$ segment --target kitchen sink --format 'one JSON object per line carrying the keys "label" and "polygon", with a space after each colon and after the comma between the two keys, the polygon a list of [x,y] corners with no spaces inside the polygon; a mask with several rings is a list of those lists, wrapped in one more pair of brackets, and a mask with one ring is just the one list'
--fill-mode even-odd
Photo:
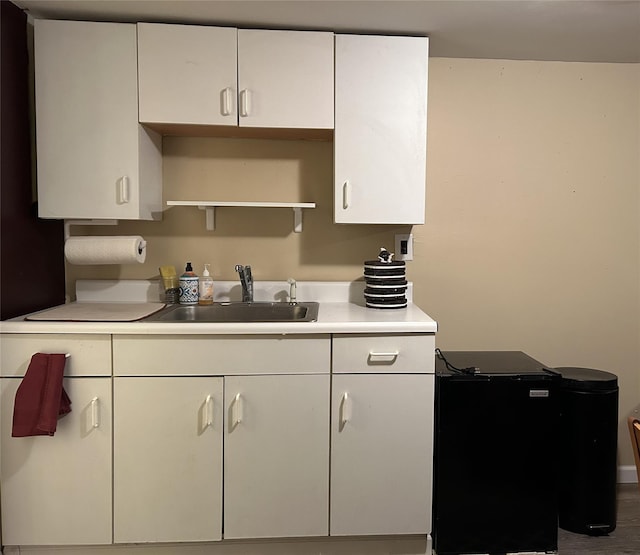
{"label": "kitchen sink", "polygon": [[282,302],[227,302],[208,305],[171,305],[145,319],[146,322],[163,322],[174,323],[179,322],[218,323],[259,322],[309,322],[317,320],[319,303],[315,302],[298,302],[294,303]]}

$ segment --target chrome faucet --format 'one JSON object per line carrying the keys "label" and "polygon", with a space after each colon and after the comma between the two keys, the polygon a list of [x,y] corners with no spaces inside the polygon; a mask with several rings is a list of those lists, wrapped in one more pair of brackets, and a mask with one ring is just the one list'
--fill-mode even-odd
{"label": "chrome faucet", "polygon": [[251,267],[249,266],[235,265],[235,271],[238,272],[242,288],[242,302],[253,302],[253,280],[251,272]]}
{"label": "chrome faucet", "polygon": [[292,278],[287,278],[287,282],[289,285],[289,303],[293,303],[293,304],[297,303],[297,296],[296,292],[297,288],[297,284],[296,280]]}

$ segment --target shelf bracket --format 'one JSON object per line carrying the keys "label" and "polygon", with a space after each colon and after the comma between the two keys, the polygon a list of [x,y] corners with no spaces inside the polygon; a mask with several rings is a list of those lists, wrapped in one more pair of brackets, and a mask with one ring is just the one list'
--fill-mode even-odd
{"label": "shelf bracket", "polygon": [[300,207],[293,207],[294,217],[294,224],[293,231],[296,233],[301,233],[302,231],[302,208]]}
{"label": "shelf bracket", "polygon": [[205,220],[206,230],[211,231],[215,231],[215,206],[203,206],[201,204],[198,208],[205,211]]}

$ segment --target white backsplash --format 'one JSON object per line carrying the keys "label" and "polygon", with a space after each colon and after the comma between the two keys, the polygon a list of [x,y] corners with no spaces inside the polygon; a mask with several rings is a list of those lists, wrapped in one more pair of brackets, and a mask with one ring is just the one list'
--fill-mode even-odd
{"label": "white backsplash", "polygon": [[[81,302],[159,302],[163,300],[163,292],[159,280],[76,280],[76,301]],[[364,281],[340,282],[299,281],[297,285],[297,301],[340,302],[350,302],[364,306]],[[254,301],[288,301],[289,285],[284,281],[255,281],[254,286]],[[219,281],[214,283],[214,302],[241,301],[241,287],[239,281]],[[412,282],[407,287],[406,296],[408,301],[412,303]]]}

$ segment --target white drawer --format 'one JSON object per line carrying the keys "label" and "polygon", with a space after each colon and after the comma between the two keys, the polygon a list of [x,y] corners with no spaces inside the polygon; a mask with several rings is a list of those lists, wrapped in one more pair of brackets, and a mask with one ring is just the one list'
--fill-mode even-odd
{"label": "white drawer", "polygon": [[195,335],[179,336],[153,335],[114,335],[113,343],[114,375],[219,375],[234,374],[243,375],[266,374],[307,374],[330,373],[331,340],[329,335],[284,336],[280,335],[252,336],[215,336]]}
{"label": "white drawer", "polygon": [[333,336],[333,349],[332,372],[337,373],[427,373],[431,374],[435,372],[435,336],[431,334],[389,334],[385,335],[369,334],[342,334]]}
{"label": "white drawer", "polygon": [[0,338],[0,373],[3,377],[12,376],[25,376],[32,355],[39,352],[44,353],[66,353],[70,355],[65,366],[65,376],[111,376],[111,335],[52,334],[2,334]]}

